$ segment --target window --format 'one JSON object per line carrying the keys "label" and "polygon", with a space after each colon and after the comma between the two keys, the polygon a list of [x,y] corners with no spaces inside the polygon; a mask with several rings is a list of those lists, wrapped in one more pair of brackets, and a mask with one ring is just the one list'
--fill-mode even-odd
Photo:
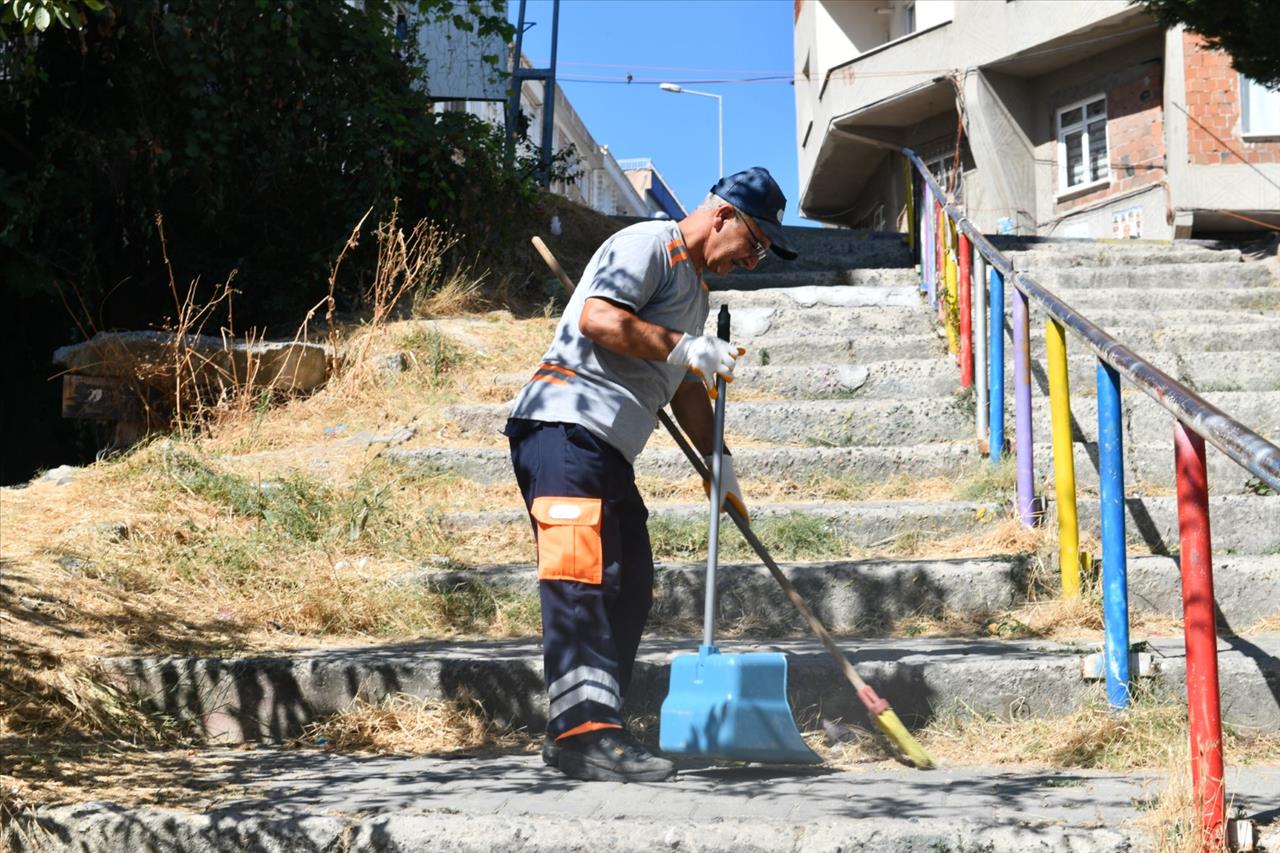
{"label": "window", "polygon": [[[957,202],[963,202],[963,166],[958,173],[955,169],[955,159],[953,153],[925,161],[925,166],[941,187],[943,191],[952,194]],[[952,185],[954,175],[954,188]]]}
{"label": "window", "polygon": [[910,34],[916,32],[916,22],[915,5],[914,2],[904,5],[904,34]]}
{"label": "window", "polygon": [[1061,109],[1057,111],[1059,180],[1060,195],[1088,187],[1107,184],[1110,178],[1106,131],[1107,117],[1105,96],[1098,96]]}
{"label": "window", "polygon": [[1241,127],[1241,136],[1280,136],[1280,90],[1271,90],[1243,75],[1240,75]]}

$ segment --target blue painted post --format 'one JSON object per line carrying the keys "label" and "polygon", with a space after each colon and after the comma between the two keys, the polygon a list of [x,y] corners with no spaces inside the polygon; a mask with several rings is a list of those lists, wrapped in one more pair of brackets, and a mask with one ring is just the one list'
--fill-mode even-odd
{"label": "blue painted post", "polygon": [[992,464],[998,464],[1003,456],[1004,439],[1004,279],[1002,273],[993,266],[989,271],[990,292],[989,305],[990,316],[989,329],[989,454]]}
{"label": "blue painted post", "polygon": [[1015,424],[1017,478],[1016,485],[1018,514],[1023,524],[1028,527],[1034,526],[1035,520],[1034,504],[1033,447],[1031,400],[1029,300],[1025,293],[1015,287],[1012,295],[1013,309]]}
{"label": "blue painted post", "polygon": [[1102,539],[1102,573],[1107,699],[1114,710],[1128,707],[1130,698],[1129,630],[1124,505],[1123,447],[1119,374],[1114,368],[1099,359],[1097,374],[1097,401],[1099,428],[1100,508]]}

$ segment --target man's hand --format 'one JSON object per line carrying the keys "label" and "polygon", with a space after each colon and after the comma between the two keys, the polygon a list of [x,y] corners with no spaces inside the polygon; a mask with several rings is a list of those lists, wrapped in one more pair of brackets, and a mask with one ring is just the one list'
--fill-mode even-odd
{"label": "man's hand", "polygon": [[[724,455],[722,459],[720,484],[722,500],[721,509],[726,509],[726,505],[732,505],[750,525],[750,518],[741,495],[742,491],[737,479],[732,456]],[[703,457],[709,473],[712,469],[712,455],[707,455]],[[704,480],[704,489],[710,498],[711,480]]]}
{"label": "man's hand", "polygon": [[693,336],[685,333],[666,358],[667,363],[682,365],[697,374],[702,380],[710,397],[714,400],[717,396],[715,376],[719,376],[727,382],[732,382],[734,368],[738,357],[745,353],[745,349],[722,340],[714,336]]}

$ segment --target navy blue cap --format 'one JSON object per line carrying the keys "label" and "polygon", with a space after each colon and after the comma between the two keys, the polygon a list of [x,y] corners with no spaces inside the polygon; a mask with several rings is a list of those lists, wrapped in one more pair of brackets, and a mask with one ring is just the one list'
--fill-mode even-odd
{"label": "navy blue cap", "polygon": [[783,259],[792,260],[799,255],[786,239],[782,224],[786,198],[768,171],[763,167],[753,167],[720,179],[710,192],[754,218],[761,231],[770,239],[772,250]]}

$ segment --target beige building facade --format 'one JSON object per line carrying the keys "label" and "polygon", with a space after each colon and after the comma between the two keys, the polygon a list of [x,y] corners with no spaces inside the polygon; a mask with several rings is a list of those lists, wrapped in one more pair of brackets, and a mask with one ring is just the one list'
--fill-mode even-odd
{"label": "beige building facade", "polygon": [[795,54],[801,215],[830,224],[890,229],[903,226],[905,183],[900,147],[915,149],[983,231],[1066,237],[1162,239],[1264,230],[1280,225],[1280,96],[1233,72],[1227,56],[1206,49],[1199,38],[1180,29],[1165,30],[1140,8],[1121,0],[795,0]]}

